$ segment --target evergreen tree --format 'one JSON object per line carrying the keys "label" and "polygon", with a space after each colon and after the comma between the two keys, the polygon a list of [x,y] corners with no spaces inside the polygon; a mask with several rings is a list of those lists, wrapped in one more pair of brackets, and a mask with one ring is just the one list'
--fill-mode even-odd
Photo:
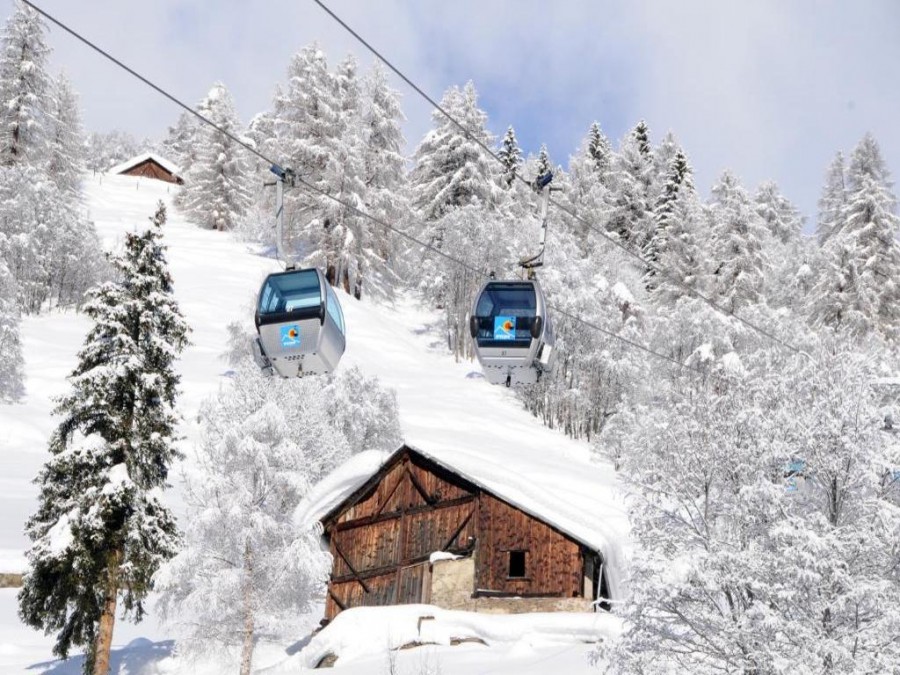
{"label": "evergreen tree", "polygon": [[847,200],[845,174],[846,168],[843,154],[838,152],[828,170],[826,176],[826,182],[818,204],[819,210],[817,222],[816,233],[820,246],[823,246],[833,233],[838,232],[842,225],[843,210],[846,206]]}
{"label": "evergreen tree", "polygon": [[[340,63],[333,78],[335,100],[337,113],[335,134],[323,177],[322,186],[326,192],[341,201],[358,207],[365,204],[366,185],[364,181],[364,143],[361,113],[361,91],[357,76],[357,64],[352,55]],[[311,263],[322,266],[329,282],[361,297],[364,276],[366,272],[365,252],[368,248],[369,229],[365,219],[354,210],[334,200],[323,199],[320,217],[321,225],[321,244],[306,260]]]}
{"label": "evergreen tree", "polygon": [[41,17],[36,11],[17,0],[14,14],[8,19],[0,41],[0,98],[3,102],[0,112],[0,165],[9,166],[24,161],[34,163],[44,159],[47,147],[48,123],[47,96],[51,89],[50,78],[46,71],[46,63],[50,50],[46,43],[46,27]]}
{"label": "evergreen tree", "polygon": [[[434,223],[453,208],[477,203],[488,207],[496,201],[493,180],[493,166],[485,151],[438,111],[432,113],[434,128],[422,140],[415,152],[415,166],[410,176],[413,206],[426,221]],[[473,83],[469,81],[462,91],[454,86],[445,92],[440,105],[475,138],[489,147],[492,142],[491,135],[486,128],[487,116],[477,105],[477,93]],[[431,233],[430,239],[439,246],[443,238],[443,228],[437,225]]]}
{"label": "evergreen tree", "polygon": [[[598,123],[594,121],[575,156],[570,159],[569,170],[571,188],[563,193],[562,198],[568,201],[581,218],[595,226],[601,225],[608,220],[607,205],[611,199],[608,189],[612,164],[614,157],[607,138],[603,134]],[[579,246],[585,255],[590,254],[593,247],[589,242],[592,235],[590,230],[582,221],[575,220],[571,224],[571,228],[578,233]]]}
{"label": "evergreen tree", "polygon": [[19,332],[19,311],[17,306],[15,294],[14,281],[6,266],[4,260],[0,257],[0,402],[7,403],[18,400],[23,393],[23,362]]}
{"label": "evergreen tree", "polygon": [[[224,133],[209,125],[205,124],[198,127],[195,137],[196,155],[185,177],[185,184],[181,204],[191,219],[205,227],[218,230],[230,230],[243,218],[252,201],[249,184],[249,172],[246,162],[244,149]],[[200,106],[207,118],[217,126],[235,136],[239,135],[241,127],[231,95],[223,84],[217,83],[212,88]]]}
{"label": "evergreen tree", "polygon": [[[422,140],[415,153],[416,165],[410,175],[411,206],[418,214],[418,223],[422,229],[415,236],[456,257],[466,258],[473,242],[478,241],[480,259],[496,254],[504,233],[496,227],[499,221],[497,209],[503,200],[492,160],[474,138],[489,148],[493,140],[486,127],[487,115],[477,106],[477,92],[470,81],[462,90],[454,86],[445,92],[441,106],[470,133],[469,137],[437,110],[432,113],[434,128]],[[458,358],[468,355],[470,348],[461,320],[480,280],[458,266],[427,256],[416,270],[420,286],[434,303],[445,311],[448,345]]]}
{"label": "evergreen tree", "polygon": [[[364,81],[365,101],[362,118],[363,162],[366,207],[368,212],[380,220],[398,225],[407,218],[409,207],[406,198],[406,175],[403,151],[405,140],[402,134],[401,125],[405,118],[401,109],[398,93],[389,88],[384,68],[377,61]],[[357,248],[362,257],[358,273],[358,282],[354,288],[354,296],[362,296],[364,279],[370,291],[387,292],[397,281],[394,233],[366,219],[362,225],[368,229],[368,235]]]}
{"label": "evergreen tree", "polygon": [[587,149],[587,153],[592,161],[593,168],[598,178],[602,179],[610,169],[612,151],[609,141],[602,131],[599,123],[594,121],[589,130]]}
{"label": "evergreen tree", "polygon": [[610,173],[607,210],[608,216],[606,227],[608,231],[616,234],[624,244],[640,249],[644,246],[650,235],[651,190],[653,179],[653,166],[647,139],[646,126],[641,123],[623,139],[619,153],[616,156]]}
{"label": "evergreen tree", "polygon": [[632,133],[637,145],[638,149],[645,159],[650,160],[652,156],[652,150],[649,138],[649,130],[644,120],[641,120],[636,126]]}
{"label": "evergreen tree", "polygon": [[164,156],[178,166],[183,176],[190,167],[194,156],[194,146],[196,142],[195,138],[199,122],[194,116],[187,112],[182,112],[178,118],[175,124],[168,128],[166,137],[162,143],[162,151]]}
{"label": "evergreen tree", "polygon": [[711,285],[713,293],[724,307],[733,312],[740,307],[761,301],[766,261],[763,248],[766,235],[765,227],[754,210],[749,196],[732,173],[726,170],[712,190],[713,196],[710,206]]}
{"label": "evergreen tree", "polygon": [[498,153],[503,165],[500,176],[500,184],[505,189],[510,189],[515,181],[523,161],[522,153],[517,141],[513,127],[509,126],[504,136]]}
{"label": "evergreen tree", "polygon": [[[326,173],[334,157],[340,136],[341,109],[334,77],[329,71],[326,56],[315,43],[304,48],[293,56],[288,68],[288,87],[284,90],[277,89],[273,112],[275,139],[269,150],[270,154],[285,158],[286,165],[324,192],[328,192]],[[287,191],[285,195],[285,247],[288,251],[303,250],[311,264],[325,266],[328,261],[330,236],[328,230],[330,223],[326,223],[326,213],[333,207],[326,198],[305,192]]]}
{"label": "evergreen tree", "polygon": [[797,210],[790,201],[781,194],[777,185],[772,181],[766,181],[759,186],[754,197],[755,209],[772,236],[782,245],[787,245],[799,240],[802,227],[802,220]]}
{"label": "evergreen tree", "polygon": [[643,252],[645,258],[667,273],[660,278],[655,268],[648,268],[644,275],[644,285],[650,293],[657,293],[657,299],[679,297],[685,293],[673,279],[691,285],[691,280],[695,278],[699,258],[694,231],[696,224],[696,204],[692,203],[696,196],[692,178],[692,170],[684,154],[679,150],[670,163],[666,181],[653,212],[654,230]]}
{"label": "evergreen tree", "polygon": [[900,248],[896,239],[900,222],[894,211],[896,200],[891,190],[889,174],[876,141],[871,135],[866,135],[853,152],[847,176],[847,202],[841,214],[839,228],[834,229],[822,249],[824,263],[821,277],[811,293],[811,317],[814,323],[850,331],[859,336],[874,332],[890,339],[900,336]]}
{"label": "evergreen tree", "polygon": [[53,102],[52,124],[50,128],[50,134],[47,173],[56,187],[72,196],[76,203],[80,203],[80,188],[85,166],[85,157],[84,138],[81,123],[78,98],[66,76],[62,73],[55,83],[55,94]]}
{"label": "evergreen tree", "polygon": [[146,232],[126,235],[125,253],[111,260],[121,279],[98,287],[83,310],[94,321],[71,378],[72,391],[59,400],[56,412],[64,418],[50,440],[51,457],[38,476],[40,496],[38,509],[26,526],[33,544],[27,555],[31,564],[19,596],[20,616],[27,625],[58,633],[54,653],[64,658],[73,646],[86,645],[85,673],[107,674],[116,609],[120,598],[125,611],[140,620],[144,613],[144,599],[152,587],[151,578],[162,562],[176,554],[177,534],[174,519],[160,499],[172,461],[177,457],[175,400],[179,378],[174,371],[174,361],[187,342],[188,327],[177,308],[161,239],[166,210],[161,203]]}
{"label": "evergreen tree", "polygon": [[539,151],[535,167],[535,174],[533,180],[533,184],[541,184],[544,179],[553,174],[553,166],[550,160],[548,151],[546,144],[542,144]]}

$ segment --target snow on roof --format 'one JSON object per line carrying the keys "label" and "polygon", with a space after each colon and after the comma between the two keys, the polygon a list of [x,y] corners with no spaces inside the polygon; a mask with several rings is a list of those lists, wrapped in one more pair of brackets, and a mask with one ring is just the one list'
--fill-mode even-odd
{"label": "snow on roof", "polygon": [[407,444],[391,455],[382,452],[368,451],[355,456],[334,471],[313,488],[295,512],[295,522],[307,528],[324,518],[362,486],[387,462],[396,454],[408,448],[531,515],[547,523],[581,543],[603,555],[607,568],[607,577],[614,597],[621,597],[628,535],[628,526],[624,503],[611,486],[612,478],[610,465],[573,462],[567,471],[564,463],[553,471],[523,454],[515,458],[503,454],[493,460],[480,448],[467,449],[449,446],[426,449]]}
{"label": "snow on roof", "polygon": [[152,160],[158,164],[164,169],[170,173],[177,176],[180,175],[180,168],[168,160],[152,152],[145,152],[127,161],[112,167],[106,171],[110,174],[120,174],[148,160]]}
{"label": "snow on roof", "polygon": [[314,637],[296,658],[307,668],[315,668],[323,658],[329,655],[337,656],[340,665],[372,655],[414,644],[450,645],[453,640],[476,638],[489,646],[504,644],[554,644],[593,643],[604,639],[613,640],[622,632],[622,619],[608,613],[562,613],[486,614],[442,609],[436,606],[412,604],[380,607],[355,607],[343,611],[327,626]]}
{"label": "snow on roof", "polygon": [[368,450],[353,456],[313,486],[295,510],[294,521],[299,527],[307,528],[312,527],[351,495],[376,473],[391,454],[382,451]]}

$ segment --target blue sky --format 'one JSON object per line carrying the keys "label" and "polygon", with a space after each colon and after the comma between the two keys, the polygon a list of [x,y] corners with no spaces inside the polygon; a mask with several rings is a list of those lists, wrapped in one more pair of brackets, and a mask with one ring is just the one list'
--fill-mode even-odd
{"label": "blue sky", "polygon": [[[838,149],[849,152],[867,130],[876,134],[892,171],[900,170],[900,3],[886,0],[851,3],[824,0],[756,1],[707,0],[651,1],[564,0],[554,3],[531,0],[457,0],[452,3],[405,0],[330,0],[329,6],[378,47],[437,100],[448,86],[474,80],[494,133],[500,135],[512,123],[525,150],[535,152],[545,141],[555,162],[566,164],[595,119],[615,143],[640,119],[647,120],[655,143],[670,129],[686,148],[703,194],[722,171],[730,167],[751,191],[762,180],[773,179],[812,221],[826,167]],[[282,80],[290,55],[316,39],[334,64],[352,51],[366,68],[372,58],[310,0],[277,3],[270,0],[85,0],[38,0],[39,4],[187,102],[196,103],[215,81],[223,81],[233,93],[244,120],[269,106],[275,84]],[[122,129],[137,135],[160,136],[179,114],[173,105],[118,71],[56,28],[51,35],[54,68],[64,68],[81,94],[86,127],[90,130]],[[430,125],[430,108],[398,79],[393,85],[403,93],[410,153]]]}

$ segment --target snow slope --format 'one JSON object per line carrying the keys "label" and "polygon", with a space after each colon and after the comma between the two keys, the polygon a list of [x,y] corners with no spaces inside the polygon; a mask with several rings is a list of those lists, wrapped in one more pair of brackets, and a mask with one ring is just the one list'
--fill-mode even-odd
{"label": "snow slope", "polygon": [[[610,466],[590,463],[588,446],[546,429],[522,408],[510,390],[489,385],[481,377],[476,363],[453,363],[440,336],[438,317],[403,296],[391,307],[360,303],[341,295],[348,326],[348,348],[341,365],[354,365],[396,390],[405,440],[532,512],[551,515],[561,528],[604,549],[613,568],[621,570],[627,555],[627,525]],[[200,403],[226,381],[226,365],[219,358],[226,345],[228,324],[237,319],[252,325],[252,301],[265,273],[279,268],[274,261],[221,233],[202,230],[184,221],[170,204],[174,186],[150,180],[106,175],[89,179],[86,186],[89,209],[106,248],[116,248],[126,231],[142,228],[160,199],[170,205],[165,237],[176,296],[193,331],[190,345],[179,364],[185,450],[197,436],[196,414]],[[52,397],[63,392],[88,325],[86,318],[70,313],[24,319],[22,324],[27,376],[25,400],[20,405],[0,407],[0,563],[21,570],[27,540],[21,529],[36,505],[37,488],[31,482],[46,457],[47,440],[57,421],[51,416]],[[73,664],[54,664],[50,661],[52,640],[19,625],[15,613],[15,591],[1,590],[0,595],[0,672],[76,672]],[[203,670],[197,663],[189,668],[168,657],[172,644],[151,615],[138,627],[119,622],[114,640],[124,672],[192,672]],[[552,653],[588,668],[585,645],[576,640],[567,647],[555,644]],[[480,645],[477,656],[469,649],[463,661],[489,663],[506,656]],[[456,648],[446,648],[453,653],[442,658],[443,673],[473,671],[465,668],[455,671]],[[273,665],[286,656],[283,648],[269,648],[263,661]],[[178,479],[170,495],[177,512],[180,505]]]}

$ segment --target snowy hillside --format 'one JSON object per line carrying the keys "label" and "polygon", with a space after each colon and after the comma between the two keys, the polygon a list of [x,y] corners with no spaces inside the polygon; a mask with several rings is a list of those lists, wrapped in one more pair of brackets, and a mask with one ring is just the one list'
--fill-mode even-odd
{"label": "snowy hillside", "polygon": [[[348,326],[348,348],[341,367],[355,365],[397,392],[405,441],[471,474],[525,510],[553,514],[555,524],[603,550],[612,568],[611,582],[615,585],[627,557],[627,524],[621,503],[615,498],[612,467],[590,463],[588,447],[547,429],[525,411],[508,389],[490,386],[481,377],[477,364],[453,362],[440,335],[438,318],[403,296],[390,306],[361,303],[341,295]],[[181,359],[184,449],[197,437],[196,416],[200,403],[226,381],[227,365],[219,358],[226,346],[228,324],[236,319],[252,325],[252,300],[264,274],[278,265],[224,234],[198,228],[184,221],[171,205],[171,185],[126,177],[90,177],[87,185],[89,212],[107,249],[115,248],[125,232],[144,225],[160,199],[170,206],[165,235],[177,299],[193,330],[190,346]],[[27,318],[22,324],[26,363],[26,397],[20,405],[0,407],[0,572],[22,571],[27,540],[22,531],[24,521],[35,509],[37,490],[31,483],[47,455],[47,441],[54,424],[51,399],[66,390],[65,377],[71,369],[89,323],[84,317],[69,313]],[[591,671],[586,656],[590,648],[575,629],[569,639],[540,640],[540,629],[531,628],[524,643],[516,647],[516,630],[497,630],[498,651],[490,647],[447,648],[431,658],[439,659],[442,673],[463,672],[502,659],[511,672],[542,672],[563,663],[565,672]],[[50,664],[52,640],[23,627],[16,618],[15,590],[0,590],[0,672],[78,672],[80,664]],[[173,647],[151,614],[140,626],[117,625],[114,645],[119,663],[131,664],[120,672],[198,672],[198,665],[186,670],[167,657]],[[285,646],[264,649],[259,660],[273,665],[288,658]],[[179,510],[177,473],[169,499]],[[421,655],[403,655],[411,673]],[[526,663],[548,662],[538,670],[523,670]]]}

